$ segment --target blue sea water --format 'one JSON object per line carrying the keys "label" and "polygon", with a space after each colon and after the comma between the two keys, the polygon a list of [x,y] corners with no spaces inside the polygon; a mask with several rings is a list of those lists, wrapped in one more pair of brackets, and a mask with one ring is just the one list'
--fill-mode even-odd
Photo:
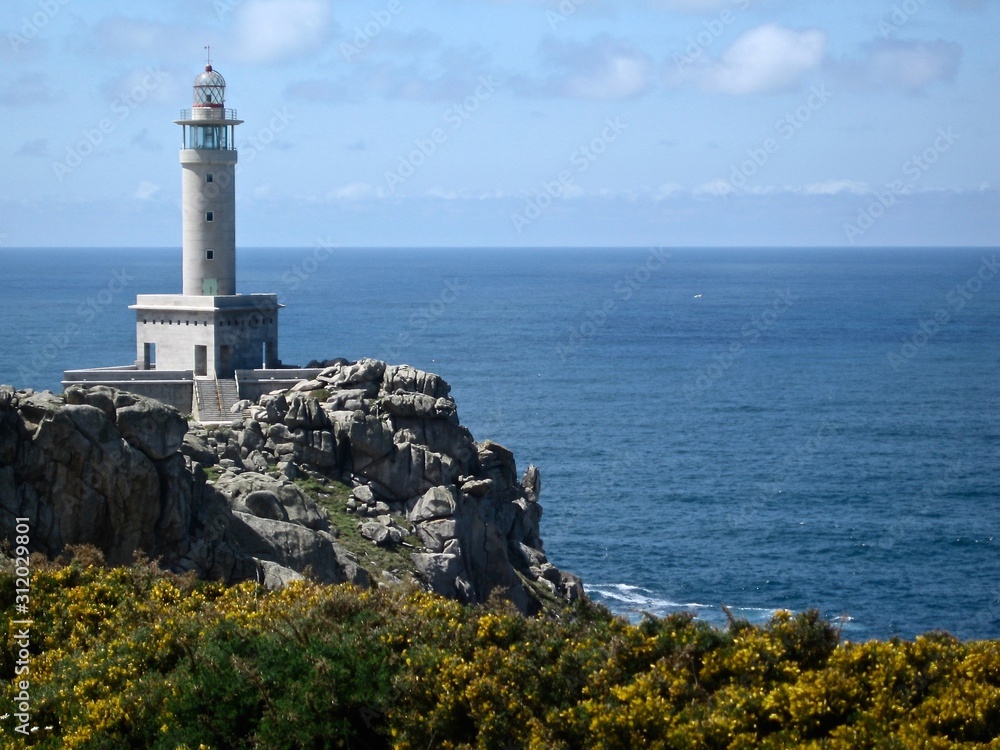
{"label": "blue sea water", "polygon": [[[1000,286],[994,249],[809,249],[367,250],[241,249],[240,291],[277,292],[283,302],[281,356],[286,363],[304,364],[310,359],[378,357],[437,372],[451,382],[462,420],[479,440],[493,439],[514,450],[521,470],[534,462],[542,471],[543,535],[551,561],[582,576],[592,597],[625,614],[691,611],[711,622],[724,623],[723,604],[750,621],[764,621],[777,609],[817,609],[843,623],[843,636],[857,641],[945,629],[963,638],[1000,637]],[[63,369],[128,363],[135,359],[134,317],[127,308],[137,294],[180,292],[179,251],[164,249],[1,250],[4,330],[0,351],[0,382],[56,390]]]}

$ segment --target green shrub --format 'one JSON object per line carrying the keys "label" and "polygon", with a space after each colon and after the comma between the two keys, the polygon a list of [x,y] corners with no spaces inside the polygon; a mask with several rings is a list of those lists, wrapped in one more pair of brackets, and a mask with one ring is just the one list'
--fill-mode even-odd
{"label": "green shrub", "polygon": [[[147,564],[108,570],[92,552],[83,551],[59,565],[36,561],[32,586],[31,675],[32,725],[38,728],[26,738],[16,733],[10,716],[0,722],[0,746],[54,748],[453,748],[611,749],[620,748],[1000,748],[1000,642],[963,643],[937,632],[909,641],[838,643],[837,630],[813,612],[777,615],[762,628],[739,622],[722,631],[683,614],[631,624],[586,601],[555,615],[525,619],[502,601],[472,608],[418,591],[370,591],[300,582],[270,594],[248,583],[230,588],[162,574]],[[15,648],[9,634],[0,647],[0,701],[12,706]],[[0,611],[16,620],[11,573],[0,571]]]}

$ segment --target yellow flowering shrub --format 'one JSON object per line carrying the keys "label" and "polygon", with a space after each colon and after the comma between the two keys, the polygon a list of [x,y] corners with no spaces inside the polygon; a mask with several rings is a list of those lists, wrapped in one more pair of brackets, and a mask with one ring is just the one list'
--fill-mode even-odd
{"label": "yellow flowering shrub", "polygon": [[[724,631],[681,615],[631,624],[586,601],[539,618],[524,618],[502,601],[472,608],[416,590],[370,590],[297,582],[270,594],[250,583],[231,587],[163,574],[147,563],[108,570],[92,552],[59,565],[33,560],[30,661],[31,728],[26,736],[16,731],[10,708],[0,708],[0,747],[75,748],[300,748],[305,747],[571,750],[645,748],[813,748],[825,750],[869,748],[1000,748],[1000,641],[965,643],[935,632],[910,641],[840,642],[836,630],[813,613],[779,613],[762,628],[736,622]],[[0,565],[0,609],[9,624],[0,651],[0,703],[12,708],[17,695],[14,578]]]}

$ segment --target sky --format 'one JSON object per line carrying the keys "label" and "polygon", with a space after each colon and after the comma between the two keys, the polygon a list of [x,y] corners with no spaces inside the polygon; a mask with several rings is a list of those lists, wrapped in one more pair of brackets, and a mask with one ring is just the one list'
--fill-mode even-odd
{"label": "sky", "polygon": [[343,1],[311,0],[178,0],[140,3],[120,0],[6,0],[0,8],[0,246],[172,247],[180,245],[180,110],[191,106],[193,80],[204,68],[208,44],[213,66],[227,79],[227,106],[238,111],[237,239],[240,246],[280,247],[739,246],[995,246],[999,245],[1000,0],[422,0]]}

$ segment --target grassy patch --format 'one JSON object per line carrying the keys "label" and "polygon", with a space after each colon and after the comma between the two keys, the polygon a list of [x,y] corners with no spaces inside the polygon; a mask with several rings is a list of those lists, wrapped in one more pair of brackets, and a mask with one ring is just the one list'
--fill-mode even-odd
{"label": "grassy patch", "polygon": [[566,601],[557,597],[545,584],[539,581],[535,581],[518,571],[515,571],[522,584],[527,589],[537,597],[544,611],[560,613],[565,612],[567,607]]}
{"label": "grassy patch", "polygon": [[300,393],[310,398],[316,399],[324,403],[332,395],[331,391],[325,388],[318,389],[307,391],[301,391]]}
{"label": "grassy patch", "polygon": [[[295,484],[313,499],[326,514],[332,526],[339,531],[338,543],[357,556],[361,565],[378,579],[384,570],[404,579],[416,572],[410,556],[412,549],[405,547],[394,549],[380,547],[362,536],[357,527],[362,518],[347,511],[346,503],[352,496],[352,489],[343,483],[332,481],[325,485],[311,477],[295,479]],[[417,537],[411,534],[404,540],[415,546],[420,546]],[[408,528],[405,523],[398,523],[401,527]]]}

